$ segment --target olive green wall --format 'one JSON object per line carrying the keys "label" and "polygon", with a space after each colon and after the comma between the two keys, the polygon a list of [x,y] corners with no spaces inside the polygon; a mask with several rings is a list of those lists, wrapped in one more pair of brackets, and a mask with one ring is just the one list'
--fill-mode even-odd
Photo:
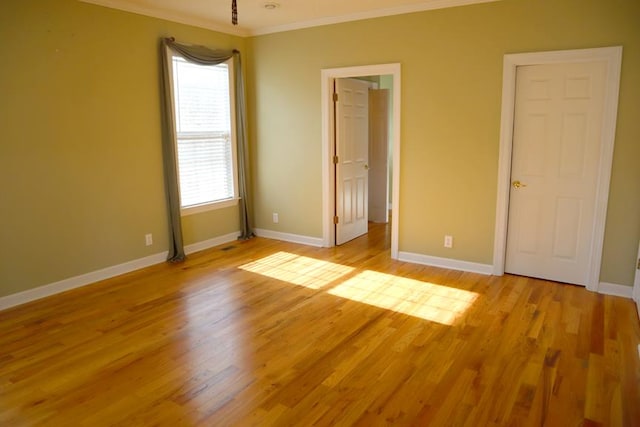
{"label": "olive green wall", "polygon": [[[159,70],[158,44],[161,37],[173,35],[181,41],[244,51],[245,39],[70,0],[8,0],[0,2],[0,55],[0,129],[2,133],[0,146],[0,297],[165,251],[168,246],[160,135]],[[190,244],[239,230],[237,207],[184,217],[185,244]],[[154,244],[146,248],[144,236],[153,232]]]}
{"label": "olive green wall", "polygon": [[[640,2],[636,0],[505,0],[497,2],[367,20],[255,37],[250,40],[249,94],[250,98],[256,223],[261,228],[316,237],[322,236],[320,69],[397,62],[402,64],[402,95],[399,250],[481,263],[492,264],[495,219],[503,54],[508,53],[570,49],[620,45],[624,46],[619,112],[601,281],[627,285],[632,285],[640,227],[640,82]],[[444,234],[454,235],[454,249],[442,248]],[[280,224],[271,224],[271,212],[280,213]]]}
{"label": "olive green wall", "polygon": [[[161,159],[157,39],[170,34],[185,42],[242,50],[248,69],[249,123],[256,223],[259,228],[317,237],[322,235],[321,210],[320,69],[392,62],[402,63],[402,145],[400,250],[483,263],[492,262],[499,131],[502,58],[505,53],[620,45],[624,48],[619,116],[601,281],[631,285],[640,230],[640,82],[640,2],[633,0],[512,0],[341,24],[245,39],[70,0],[12,0],[0,2],[0,55],[3,59],[0,69],[0,225],[0,297],[168,250],[167,225]],[[238,230],[237,208],[229,208],[183,218],[186,244],[202,241]],[[445,250],[441,247],[444,233],[455,235],[455,249]],[[154,233],[154,246],[144,246],[145,233]],[[280,213],[280,224],[271,224],[271,212]]]}

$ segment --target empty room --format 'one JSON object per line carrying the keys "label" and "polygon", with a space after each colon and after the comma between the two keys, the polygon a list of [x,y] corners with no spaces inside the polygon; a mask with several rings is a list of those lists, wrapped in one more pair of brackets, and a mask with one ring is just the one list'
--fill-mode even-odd
{"label": "empty room", "polygon": [[0,409],[1,426],[332,426],[336,425],[495,426],[640,426],[640,2],[636,0],[181,0],[5,0],[0,3],[0,131]]}

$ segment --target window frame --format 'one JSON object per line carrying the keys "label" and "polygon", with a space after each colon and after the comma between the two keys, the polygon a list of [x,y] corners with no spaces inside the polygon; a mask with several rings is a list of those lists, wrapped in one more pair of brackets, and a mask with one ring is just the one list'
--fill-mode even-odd
{"label": "window frame", "polygon": [[175,158],[176,176],[178,183],[178,191],[180,203],[180,212],[181,216],[186,216],[204,212],[216,210],[233,206],[237,206],[239,200],[238,179],[237,142],[236,119],[236,102],[234,64],[233,57],[219,64],[227,64],[228,70],[229,100],[230,116],[230,135],[231,153],[232,157],[231,162],[232,171],[233,193],[232,197],[188,206],[182,206],[182,200],[180,182],[180,172],[178,148],[178,127],[176,109],[176,92],[173,67],[174,58],[177,57],[189,62],[186,58],[166,46],[169,62],[168,70],[170,82],[171,96],[171,107],[173,111],[173,146]]}

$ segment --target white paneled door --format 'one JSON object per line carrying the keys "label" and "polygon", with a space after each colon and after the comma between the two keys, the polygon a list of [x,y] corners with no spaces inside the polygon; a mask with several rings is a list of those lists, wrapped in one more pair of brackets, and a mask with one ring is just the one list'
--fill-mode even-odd
{"label": "white paneled door", "polygon": [[520,66],[517,70],[511,178],[505,272],[581,285],[587,284],[595,212],[606,78],[606,64],[602,62]]}
{"label": "white paneled door", "polygon": [[336,88],[337,98],[335,111],[336,129],[336,214],[337,218],[336,231],[336,244],[339,245],[367,233],[368,229],[368,95],[369,83],[353,79],[336,79]]}

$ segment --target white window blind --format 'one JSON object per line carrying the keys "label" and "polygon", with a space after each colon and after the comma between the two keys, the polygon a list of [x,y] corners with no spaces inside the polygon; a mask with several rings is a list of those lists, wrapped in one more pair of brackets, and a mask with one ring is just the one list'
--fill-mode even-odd
{"label": "white window blind", "polygon": [[226,63],[213,66],[190,63],[178,56],[173,56],[174,99],[176,123],[178,169],[181,205],[184,208],[231,199],[235,197],[234,178],[234,162],[233,143],[231,135],[231,114],[229,68]]}

